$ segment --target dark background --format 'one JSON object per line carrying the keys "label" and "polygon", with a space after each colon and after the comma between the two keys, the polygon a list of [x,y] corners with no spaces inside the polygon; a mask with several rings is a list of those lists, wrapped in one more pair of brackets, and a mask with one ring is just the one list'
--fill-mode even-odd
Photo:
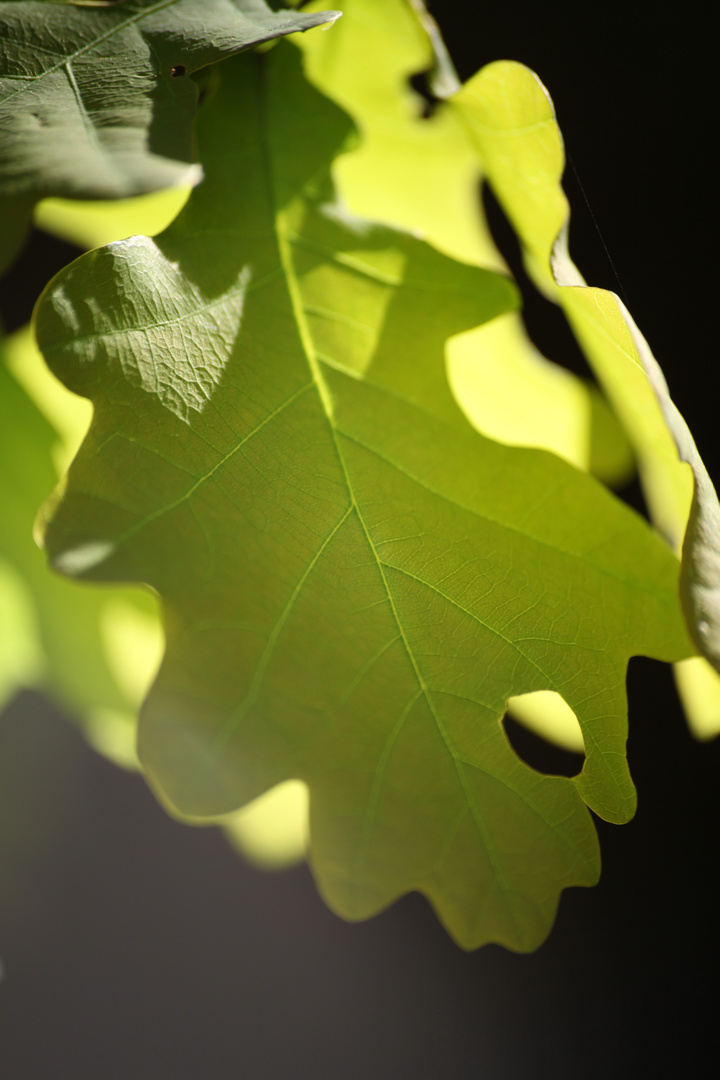
{"label": "dark background", "polygon": [[[637,817],[621,829],[598,821],[605,869],[598,888],[564,893],[555,930],[537,954],[519,957],[492,946],[467,955],[451,943],[422,899],[411,895],[368,924],[345,925],[323,908],[305,868],[277,875],[259,875],[231,854],[219,833],[179,826],[163,815],[139,777],[123,774],[87,749],[72,728],[36,695],[23,695],[0,719],[0,821],[13,823],[0,837],[0,951],[6,975],[0,986],[0,1077],[14,1080],[274,1080],[282,1078],[482,1080],[697,1075],[714,1047],[718,984],[717,853],[720,744],[696,745],[685,728],[668,667],[637,658],[629,665],[630,764],[640,794]],[[622,294],[658,357],[713,475],[720,475],[716,415],[713,206],[716,182],[710,158],[717,96],[711,72],[711,31],[693,6],[661,19],[657,6],[482,4],[469,0],[437,0],[433,7],[463,78],[491,59],[519,59],[536,70],[553,96],[569,152],[622,284]],[[3,293],[2,317],[8,327],[25,321],[40,287],[75,251],[37,234]],[[565,182],[573,205],[571,251],[590,283],[620,289],[572,171]],[[530,330],[546,353],[573,366],[582,365],[559,321],[538,302],[529,312]],[[497,238],[516,267],[511,241],[496,214]]]}

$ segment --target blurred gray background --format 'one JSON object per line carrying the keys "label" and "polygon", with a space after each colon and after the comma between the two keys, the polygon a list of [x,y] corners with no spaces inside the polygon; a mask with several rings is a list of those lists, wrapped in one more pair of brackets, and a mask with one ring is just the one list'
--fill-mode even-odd
{"label": "blurred gray background", "polygon": [[[717,876],[720,744],[698,745],[687,734],[667,667],[637,659],[630,666],[630,765],[640,794],[637,819],[621,829],[598,822],[605,870],[597,889],[567,891],[550,940],[533,956],[515,956],[493,946],[465,955],[448,939],[422,898],[411,895],[371,922],[347,926],[324,909],[306,869],[263,875],[244,865],[215,830],[178,826],[159,808],[139,777],[121,772],[89,750],[71,725],[37,694],[22,694],[0,718],[0,1074],[3,1080],[365,1080],[493,1080],[648,1077],[660,1062],[663,1075],[695,1075],[715,1041],[718,961]],[[695,7],[662,19],[626,5],[481,5],[468,0],[439,0],[433,5],[463,78],[491,59],[517,59],[533,66],[551,91],[569,151],[620,278],[625,299],[654,349],[712,473],[720,476],[714,374],[717,361],[711,212],[717,182],[709,158],[716,100],[709,30]],[[40,288],[76,251],[38,232],[8,281],[0,283],[0,311],[7,330],[26,321]],[[566,183],[574,208],[570,248],[589,282],[620,289],[573,173]],[[582,372],[585,365],[549,304],[531,297],[527,307],[530,332],[546,354]],[[520,277],[517,250],[499,211],[489,206],[498,242]]]}

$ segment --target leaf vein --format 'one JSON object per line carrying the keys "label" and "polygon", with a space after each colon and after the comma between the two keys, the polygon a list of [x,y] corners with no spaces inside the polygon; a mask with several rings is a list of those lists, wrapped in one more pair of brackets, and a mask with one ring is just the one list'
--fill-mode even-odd
{"label": "leaf vein", "polygon": [[149,524],[187,502],[197,490],[233,457],[264,428],[293,404],[312,387],[311,383],[302,387],[263,419],[255,428],[242,438],[238,444],[226,454],[209,470],[204,474],[184,493],[173,501],[158,508],[119,535],[116,542],[120,544],[125,542]]}

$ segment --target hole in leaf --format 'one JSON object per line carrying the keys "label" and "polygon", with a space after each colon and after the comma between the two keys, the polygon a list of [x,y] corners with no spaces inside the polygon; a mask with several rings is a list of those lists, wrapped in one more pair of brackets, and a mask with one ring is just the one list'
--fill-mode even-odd
{"label": "hole in leaf", "polygon": [[185,65],[181,64],[177,64],[171,68],[171,76],[174,78],[178,78],[184,76],[186,73],[186,69]]}
{"label": "hole in leaf", "polygon": [[508,711],[502,720],[507,739],[518,757],[533,769],[544,774],[574,777],[581,772],[585,759],[583,738],[576,716],[560,696],[549,690],[512,697],[508,703]]}
{"label": "hole in leaf", "polygon": [[570,778],[577,776],[582,770],[584,762],[584,755],[555,746],[520,724],[510,714],[506,714],[503,720],[506,736],[517,756],[526,764],[536,771],[548,775],[558,775]]}

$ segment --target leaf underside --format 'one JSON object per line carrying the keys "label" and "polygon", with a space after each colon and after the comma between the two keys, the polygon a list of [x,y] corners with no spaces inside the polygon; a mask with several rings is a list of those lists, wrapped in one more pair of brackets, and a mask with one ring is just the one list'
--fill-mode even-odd
{"label": "leaf underside", "polygon": [[[625,760],[627,659],[637,653],[673,660],[689,652],[676,600],[678,561],[642,521],[592,480],[548,453],[502,447],[473,431],[450,394],[444,367],[445,339],[516,307],[518,293],[504,276],[457,263],[405,235],[356,221],[339,206],[330,187],[328,166],[348,135],[348,119],[304,82],[295,51],[282,45],[265,56],[246,56],[222,66],[220,87],[200,110],[201,155],[207,176],[175,223],[155,241],[139,236],[86,255],[52,281],[37,311],[37,338],[55,374],[95,404],[94,424],[62,490],[46,508],[45,543],[55,568],[84,579],[146,582],[163,597],[168,643],[166,659],[140,718],[139,750],[146,772],[165,802],[183,816],[205,818],[227,813],[284,779],[300,777],[311,789],[312,867],[329,905],[347,918],[366,918],[412,888],[427,894],[454,938],[469,949],[492,939],[519,950],[536,947],[549,931],[562,887],[595,883],[599,869],[597,840],[585,802],[608,820],[625,821],[634,813],[634,791]],[[542,689],[559,691],[578,716],[587,748],[584,770],[573,780],[537,774],[516,757],[500,724],[508,696]]]}
{"label": "leaf underside", "polygon": [[337,13],[272,12],[262,0],[143,0],[107,5],[68,5],[22,0],[0,3],[0,193],[3,197],[0,271],[8,265],[22,242],[35,201],[48,195],[85,199],[122,198],[199,180],[201,172],[195,161],[193,130],[199,89],[189,75],[201,68],[276,37],[331,21]]}

